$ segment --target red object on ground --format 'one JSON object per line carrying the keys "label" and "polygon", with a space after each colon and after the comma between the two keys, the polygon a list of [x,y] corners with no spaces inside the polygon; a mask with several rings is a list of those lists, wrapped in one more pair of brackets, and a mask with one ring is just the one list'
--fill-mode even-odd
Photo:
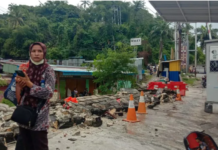
{"label": "red object on ground", "polygon": [[78,102],[76,98],[75,98],[69,97],[64,100],[67,102],[79,103]]}
{"label": "red object on ground", "polygon": [[165,84],[162,82],[149,82],[148,87],[147,89],[152,90],[154,90],[156,88],[165,88],[166,84]]}
{"label": "red object on ground", "polygon": [[168,83],[167,86],[168,89],[175,90],[177,89],[178,86],[180,91],[181,96],[185,96],[186,94],[187,86],[186,88],[187,84],[183,82],[172,82],[172,81]]}
{"label": "red object on ground", "polygon": [[199,147],[199,143],[196,141],[197,135],[196,133],[191,133],[187,138],[189,145],[190,148],[193,149]]}
{"label": "red object on ground", "polygon": [[120,98],[117,98],[116,100],[119,104],[120,102]]}
{"label": "red object on ground", "polygon": [[186,94],[186,90],[180,90],[180,94],[181,96],[185,96]]}

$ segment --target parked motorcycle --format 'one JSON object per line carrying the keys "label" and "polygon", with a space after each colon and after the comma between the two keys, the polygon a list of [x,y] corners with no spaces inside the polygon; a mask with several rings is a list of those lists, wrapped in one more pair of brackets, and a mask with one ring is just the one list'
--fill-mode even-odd
{"label": "parked motorcycle", "polygon": [[211,136],[203,132],[194,131],[187,135],[184,139],[184,143],[186,150],[218,150],[217,144],[215,142]]}
{"label": "parked motorcycle", "polygon": [[206,76],[205,74],[202,78],[202,85],[205,89],[206,87]]}

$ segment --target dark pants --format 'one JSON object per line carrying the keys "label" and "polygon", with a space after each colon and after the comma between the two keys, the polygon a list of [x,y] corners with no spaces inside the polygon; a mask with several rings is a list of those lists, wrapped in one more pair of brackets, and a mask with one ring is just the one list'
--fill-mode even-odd
{"label": "dark pants", "polygon": [[48,149],[48,144],[47,131],[35,131],[29,130],[22,128],[20,128],[20,135],[22,138],[23,143],[25,148],[25,150],[48,150],[49,148]]}
{"label": "dark pants", "polygon": [[20,134],[19,134],[17,138],[17,141],[15,150],[25,150],[23,142],[23,140]]}

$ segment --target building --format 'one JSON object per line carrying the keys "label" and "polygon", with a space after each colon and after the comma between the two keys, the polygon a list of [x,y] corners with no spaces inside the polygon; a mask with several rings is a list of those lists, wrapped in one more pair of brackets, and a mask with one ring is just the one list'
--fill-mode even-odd
{"label": "building", "polygon": [[[59,92],[60,90],[61,97],[65,97],[68,95],[68,91],[72,91],[76,88],[79,93],[81,93],[86,89],[87,89],[90,95],[94,94],[94,90],[97,88],[97,84],[94,83],[94,78],[92,74],[94,70],[88,70],[88,68],[79,66],[78,65],[77,63],[91,63],[94,61],[86,61],[83,59],[72,59],[70,60],[65,60],[65,63],[66,61],[68,65],[54,65],[50,64],[53,68],[55,72],[56,76],[56,88]],[[18,62],[6,60],[7,61],[0,61],[0,62],[3,66],[3,71],[4,73],[13,74],[19,67],[23,62]],[[132,64],[137,67],[138,72],[137,79],[141,80],[142,78],[142,62],[143,58],[134,58],[136,63]],[[128,83],[126,83],[127,87],[129,88],[132,86]],[[135,74],[128,73],[128,75],[135,75]],[[76,66],[70,66],[71,63]]]}

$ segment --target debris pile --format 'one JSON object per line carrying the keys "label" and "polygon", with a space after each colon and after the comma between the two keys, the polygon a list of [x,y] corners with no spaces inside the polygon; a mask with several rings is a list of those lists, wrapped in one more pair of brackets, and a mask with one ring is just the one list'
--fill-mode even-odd
{"label": "debris pile", "polygon": [[[127,112],[129,104],[129,97],[132,93],[134,100],[134,105],[137,111],[140,96],[140,92],[136,89],[126,89],[122,88],[116,95],[103,95],[105,96],[98,95],[79,97],[76,98],[76,103],[71,101],[67,102],[59,101],[61,100],[51,102],[49,115],[50,117],[50,126],[55,129],[62,129],[71,127],[76,125],[78,127],[83,128],[87,128],[90,126],[95,127],[99,127],[103,124],[101,117],[105,117],[109,119],[106,123],[107,127],[111,127],[115,123],[110,119],[115,119],[119,116],[123,116],[124,112]],[[5,145],[5,140],[7,143],[15,140],[19,132],[18,124],[10,120],[12,114],[16,107],[10,107],[5,104],[0,104],[0,147]],[[147,89],[145,92],[145,102],[148,108],[152,109],[159,104],[163,103],[172,102],[174,101],[176,96],[176,92],[172,90],[166,89],[156,89],[148,91]],[[68,139],[73,141],[74,139]]]}
{"label": "debris pile", "polygon": [[125,111],[126,112],[128,108],[129,98],[129,94],[133,94],[135,99],[136,99],[135,103],[136,107],[138,104],[138,100],[140,95],[138,90],[133,89],[121,89],[121,91],[117,94],[113,96],[92,96],[78,97],[77,99],[78,103],[69,102],[65,102],[63,105],[60,103],[55,103],[57,104],[51,106],[50,109],[50,125],[55,128],[57,129],[61,129],[70,127],[74,125],[84,124],[86,126],[91,126],[98,127],[102,125],[102,121],[100,117],[105,116],[106,116],[110,119],[115,119],[117,115],[118,116],[123,116],[123,112]]}
{"label": "debris pile", "polygon": [[[14,112],[14,111],[16,107],[9,107],[8,105],[0,103],[0,148],[6,146],[5,141],[10,142],[14,141],[15,140],[17,135],[18,135],[19,131],[17,123],[14,122],[10,120],[13,112]],[[3,148],[1,149],[3,150]]]}

